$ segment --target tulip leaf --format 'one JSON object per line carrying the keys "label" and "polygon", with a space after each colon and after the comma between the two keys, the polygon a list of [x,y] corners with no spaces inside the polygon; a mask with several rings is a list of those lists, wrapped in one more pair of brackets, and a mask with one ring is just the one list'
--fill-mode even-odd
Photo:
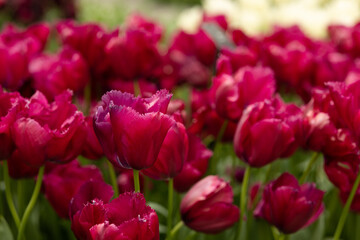
{"label": "tulip leaf", "polygon": [[1,239],[6,240],[12,240],[14,239],[12,233],[6,220],[2,215],[0,218],[0,233]]}
{"label": "tulip leaf", "polygon": [[148,205],[158,213],[166,217],[167,217],[168,213],[168,210],[166,208],[159,204],[155,202],[148,202]]}

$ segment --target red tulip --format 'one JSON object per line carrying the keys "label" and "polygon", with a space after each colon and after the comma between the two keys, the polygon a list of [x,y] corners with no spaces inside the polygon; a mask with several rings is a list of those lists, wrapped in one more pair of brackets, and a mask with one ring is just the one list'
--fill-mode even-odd
{"label": "red tulip", "polygon": [[116,91],[110,91],[102,97],[103,105],[98,108],[94,118],[94,128],[105,154],[115,166],[127,168],[131,168],[139,170],[150,167],[154,164],[159,154],[161,147],[166,136],[171,128],[177,129],[175,120],[165,114],[171,95],[164,91],[160,91],[151,97],[147,98],[134,97],[133,95]]}
{"label": "red tulip", "polygon": [[99,159],[104,155],[103,150],[97,137],[94,131],[93,122],[93,117],[86,117],[85,120],[85,124],[87,133],[86,138],[81,155],[89,159]]}
{"label": "red tulip", "polygon": [[41,55],[33,59],[30,63],[29,70],[34,80],[34,87],[45,94],[48,99],[53,99],[57,95],[68,89],[75,91],[82,91],[88,82],[89,80],[89,76],[88,67],[85,61],[79,53],[69,48],[63,48],[60,52],[55,55]]}
{"label": "red tulip", "polygon": [[244,109],[250,104],[271,98],[275,92],[275,79],[270,68],[256,67],[246,67],[239,69],[233,77],[224,73],[217,78],[223,78],[220,85],[216,91],[216,111],[223,117],[235,121],[239,120]]}
{"label": "red tulip", "polygon": [[300,186],[296,178],[288,173],[284,173],[280,177],[269,184],[264,188],[263,196],[254,213],[257,217],[262,218],[274,225],[282,232],[286,234],[294,233],[302,228],[304,228],[313,223],[320,215],[324,209],[324,205],[322,201],[325,192],[316,189],[314,184],[304,184]]}
{"label": "red tulip", "polygon": [[4,160],[11,156],[12,153],[15,149],[15,145],[13,141],[11,136],[10,131],[12,125],[16,119],[16,114],[25,107],[25,101],[18,92],[8,93],[3,91],[0,86],[0,160]]}
{"label": "red tulip", "polygon": [[115,199],[109,203],[109,201],[113,193],[110,186],[102,182],[89,181],[82,186],[72,200],[70,210],[70,215],[72,222],[72,229],[75,235],[79,239],[97,239],[101,240],[112,239],[134,239],[155,240],[159,239],[159,225],[158,218],[154,210],[146,205],[145,199],[141,193],[129,192],[120,195]]}
{"label": "red tulip", "polygon": [[193,230],[210,234],[218,233],[232,226],[239,218],[239,211],[238,207],[232,204],[233,200],[233,192],[231,186],[226,182],[216,176],[208,176],[194,185],[184,197],[181,202],[180,208],[182,219],[187,226]]}
{"label": "red tulip", "polygon": [[239,122],[235,133],[234,144],[235,151],[238,157],[242,159],[252,167],[261,167],[275,160],[280,157],[285,157],[291,155],[296,148],[294,135],[294,130],[292,127],[291,121],[287,121],[281,110],[281,108],[286,106],[277,99],[270,100],[272,101],[267,100],[257,103],[251,105],[245,110],[243,115]]}
{"label": "red tulip", "polygon": [[5,87],[12,90],[19,89],[27,79],[29,77],[28,66],[31,58],[36,54],[42,51],[46,43],[49,32],[49,27],[45,24],[37,24],[30,27],[23,31],[22,31],[9,24],[0,34],[0,84]]}
{"label": "red tulip", "polygon": [[65,218],[69,217],[69,205],[72,198],[77,192],[82,184],[89,180],[103,181],[103,179],[100,170],[93,165],[88,165],[83,167],[79,164],[77,160],[75,160],[67,164],[54,164],[54,167],[49,171],[45,173],[43,181],[43,190],[46,197],[57,213],[60,217]]}

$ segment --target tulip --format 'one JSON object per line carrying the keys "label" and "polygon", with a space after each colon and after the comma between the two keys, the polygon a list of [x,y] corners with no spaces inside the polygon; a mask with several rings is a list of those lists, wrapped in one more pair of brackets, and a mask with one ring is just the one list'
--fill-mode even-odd
{"label": "tulip", "polygon": [[183,167],[181,171],[178,175],[174,177],[174,188],[179,192],[184,192],[188,190],[192,185],[199,181],[206,171],[208,167],[208,162],[212,155],[212,152],[202,143],[200,138],[195,135],[188,133],[188,139],[189,145],[188,154]]}
{"label": "tulip", "polygon": [[103,181],[103,179],[100,170],[96,166],[92,165],[88,165],[83,167],[79,164],[77,160],[71,162],[66,164],[53,164],[54,166],[51,170],[45,173],[43,180],[43,190],[47,199],[60,217],[65,218],[69,218],[69,205],[72,198],[77,192],[83,183],[89,180]]}
{"label": "tulip", "polygon": [[155,240],[159,239],[159,225],[158,218],[154,210],[146,205],[145,199],[141,193],[128,192],[121,195],[109,203],[109,201],[113,193],[111,187],[103,182],[89,181],[83,185],[71,201],[70,212],[70,216],[72,223],[72,229],[77,239],[114,239],[118,238],[125,239],[134,239]]}
{"label": "tulip", "polygon": [[232,204],[233,200],[233,192],[231,186],[227,182],[216,176],[208,176],[194,185],[184,197],[181,202],[180,209],[182,219],[187,226],[193,230],[210,234],[218,233],[232,226],[239,218],[239,211],[238,207]]}
{"label": "tulip", "polygon": [[286,106],[277,99],[274,99],[270,101],[268,100],[250,105],[244,112],[242,117],[239,122],[235,133],[234,144],[235,151],[238,157],[242,159],[252,167],[262,167],[280,157],[290,156],[295,150],[294,141],[295,143],[294,132],[291,122],[283,114],[280,109]]}
{"label": "tulip", "polygon": [[0,84],[5,87],[12,90],[19,89],[27,79],[29,76],[28,65],[31,58],[42,51],[46,43],[49,32],[49,27],[45,24],[37,24],[30,27],[23,31],[20,30],[9,24],[0,34]]}
{"label": "tulip", "polygon": [[86,136],[85,128],[83,124],[84,118],[83,114],[77,110],[76,106],[71,103],[71,92],[67,91],[60,95],[56,96],[54,102],[49,103],[42,93],[36,92],[27,103],[27,107],[18,114],[11,128],[11,135],[16,147],[14,152],[8,161],[9,169],[13,170],[9,173],[13,177],[31,177],[35,175],[38,168],[48,161],[63,162],[61,163],[69,162],[80,154]]}
{"label": "tulip", "polygon": [[82,24],[75,23],[74,21],[65,20],[61,22],[56,25],[56,29],[64,46],[69,46],[79,52],[86,61],[92,72],[97,76],[107,71],[109,67],[109,63],[106,57],[105,47],[111,38],[116,36],[120,33],[117,29],[112,32],[108,32],[99,25],[90,23]]}
{"label": "tulip", "polygon": [[262,199],[254,211],[254,215],[257,217],[263,218],[271,224],[276,226],[280,231],[286,234],[291,234],[313,223],[320,215],[324,209],[324,205],[322,201],[325,192],[316,189],[314,184],[304,184],[300,186],[296,178],[288,173],[284,173],[277,179],[267,185],[264,190]]}
{"label": "tulip", "polygon": [[216,110],[220,116],[237,122],[240,118],[244,109],[249,105],[256,102],[262,101],[266,99],[270,99],[275,92],[275,79],[270,68],[256,67],[253,68],[249,67],[245,67],[238,70],[233,77],[229,75],[225,74],[218,76],[218,78],[224,78],[221,84],[216,91]]}
{"label": "tulip", "polygon": [[15,149],[15,145],[11,137],[10,130],[12,125],[16,118],[16,114],[20,111],[25,107],[25,101],[18,92],[8,93],[4,92],[0,86],[0,160],[4,160],[11,156],[12,153]]}
{"label": "tulip", "polygon": [[137,170],[139,170],[150,167],[155,163],[166,135],[172,127],[176,130],[176,121],[169,116],[165,114],[170,100],[171,95],[167,93],[168,92],[164,90],[158,92],[150,98],[142,98],[118,91],[111,91],[107,93],[102,97],[103,105],[98,108],[94,118],[94,130],[103,148],[105,154],[112,163],[117,167],[131,168]]}
{"label": "tulip", "polygon": [[183,167],[184,162],[187,157],[189,144],[188,142],[188,138],[185,127],[182,123],[176,123],[175,127],[170,128],[165,138],[156,161],[155,161],[154,165],[149,168],[140,171],[147,176],[156,180],[173,178],[180,173]]}
{"label": "tulip", "polygon": [[55,55],[47,55],[43,54],[31,60],[29,67],[29,70],[34,80],[34,88],[45,94],[48,99],[53,99],[57,95],[68,89],[75,91],[75,92],[82,91],[88,82],[89,78],[88,67],[85,61],[78,52],[75,51],[70,48],[63,48],[60,52]]}

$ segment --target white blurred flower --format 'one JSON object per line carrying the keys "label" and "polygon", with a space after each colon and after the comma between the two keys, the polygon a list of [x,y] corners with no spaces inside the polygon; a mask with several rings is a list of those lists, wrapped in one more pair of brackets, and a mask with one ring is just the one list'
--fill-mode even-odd
{"label": "white blurred flower", "polygon": [[201,23],[203,16],[203,10],[199,7],[193,7],[182,12],[179,17],[178,20],[177,24],[179,28],[190,34],[192,33],[196,33],[197,30]]}

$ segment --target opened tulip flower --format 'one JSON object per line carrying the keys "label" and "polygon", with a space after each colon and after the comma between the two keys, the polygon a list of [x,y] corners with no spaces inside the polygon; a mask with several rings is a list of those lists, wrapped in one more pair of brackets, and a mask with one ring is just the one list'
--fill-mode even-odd
{"label": "opened tulip flower", "polygon": [[112,163],[116,166],[138,170],[150,167],[154,164],[159,154],[162,145],[170,129],[177,128],[177,123],[172,117],[166,114],[167,109],[171,96],[167,91],[163,90],[158,92],[149,98],[145,98],[135,97],[128,93],[123,93],[119,91],[111,91],[105,94],[102,98],[103,105],[98,108],[94,118],[94,126],[95,132],[103,148],[105,154]]}
{"label": "opened tulip flower", "polygon": [[181,201],[180,210],[182,219],[187,226],[193,230],[205,233],[212,234],[218,233],[232,226],[236,222],[238,221],[240,212],[237,206],[233,205],[233,192],[229,183],[216,176],[208,176],[197,183],[190,189]]}
{"label": "opened tulip flower", "polygon": [[263,193],[262,199],[256,208],[254,214],[257,217],[263,218],[271,224],[276,226],[280,231],[286,234],[290,234],[308,226],[317,220],[317,219],[324,210],[324,205],[322,202],[324,192],[315,188],[315,184],[311,184],[307,183],[300,186],[296,178],[288,173],[284,173],[277,179],[266,186]]}
{"label": "opened tulip flower", "polygon": [[240,69],[232,76],[225,74],[218,76],[218,78],[225,78],[221,81],[221,85],[216,89],[216,111],[223,117],[237,122],[240,118],[244,109],[250,104],[271,98],[275,92],[275,79],[270,68],[256,67],[245,67]]}
{"label": "opened tulip flower", "polygon": [[67,91],[57,96],[50,104],[42,93],[36,92],[28,101],[26,107],[18,114],[16,119],[11,128],[11,134],[15,144],[16,148],[12,155],[8,160],[10,176],[17,178],[35,176],[39,167],[43,165],[46,161],[51,161],[64,163],[72,160],[80,154],[86,135],[83,114],[77,110],[76,106],[71,103],[71,91]]}
{"label": "opened tulip flower", "polygon": [[72,200],[70,211],[70,215],[72,222],[72,229],[76,237],[81,240],[86,239],[96,239],[100,240],[117,239],[134,239],[155,240],[159,240],[159,223],[158,218],[154,210],[147,206],[145,199],[141,193],[129,192],[122,194],[118,197],[109,203],[112,193],[111,187],[102,182],[89,181],[82,186]]}

